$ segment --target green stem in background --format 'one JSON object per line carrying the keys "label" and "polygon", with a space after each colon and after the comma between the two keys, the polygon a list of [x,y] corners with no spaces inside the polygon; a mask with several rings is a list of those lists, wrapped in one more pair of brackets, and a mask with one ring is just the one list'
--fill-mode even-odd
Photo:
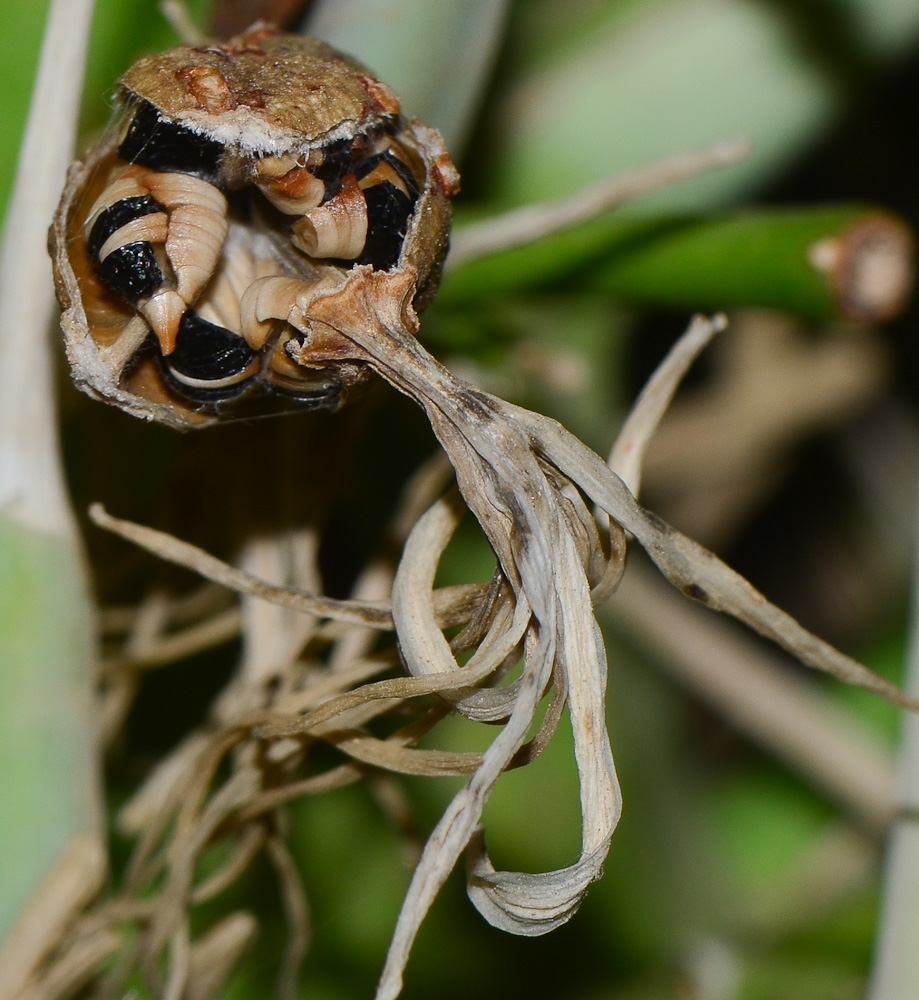
{"label": "green stem in background", "polygon": [[557,234],[544,241],[469,262],[449,272],[441,294],[441,304],[473,304],[497,295],[561,289],[602,291],[629,302],[694,310],[707,310],[746,306],[780,308],[819,322],[843,319],[874,321],[891,317],[903,307],[913,280],[912,242],[907,225],[891,214],[860,205],[833,205],[815,208],[767,209],[706,219],[649,219],[630,214],[608,216]]}
{"label": "green stem in background", "polygon": [[93,7],[92,0],[53,0],[0,258],[0,935],[4,934],[30,891],[65,847],[81,833],[101,831],[102,812],[92,698],[95,661],[93,602],[86,583],[80,549],[63,481],[58,448],[49,334],[55,314],[45,236],[72,152],[86,43]]}

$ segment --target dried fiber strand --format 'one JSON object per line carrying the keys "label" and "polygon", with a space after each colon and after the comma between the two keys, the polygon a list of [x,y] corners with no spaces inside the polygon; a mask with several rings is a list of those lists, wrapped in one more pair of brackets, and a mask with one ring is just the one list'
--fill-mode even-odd
{"label": "dried fiber strand", "polygon": [[[520,935],[544,934],[570,918],[603,865],[622,804],[605,723],[606,660],[592,602],[613,590],[624,566],[624,531],[640,542],[667,578],[686,594],[742,620],[812,666],[914,708],[904,693],[807,632],[720,560],[639,506],[632,492],[604,461],[555,422],[459,382],[414,339],[408,284],[402,297],[368,268],[363,281],[318,298],[311,307],[311,323],[324,323],[353,343],[353,355],[423,407],[455,470],[458,489],[437,498],[395,537],[405,540],[394,574],[384,560],[355,587],[374,599],[338,601],[264,582],[177,540],[92,510],[96,522],[226,586],[311,616],[313,642],[331,625],[340,630],[329,648],[367,650],[367,635],[394,629],[407,675],[373,679],[394,665],[390,658],[339,656],[336,671],[281,692],[270,703],[224,714],[221,723],[187,758],[179,798],[166,797],[148,814],[129,882],[139,889],[162,871],[168,887],[155,905],[146,953],[159,954],[181,929],[186,906],[211,888],[192,884],[193,861],[226,823],[245,833],[248,848],[228,863],[226,879],[242,868],[263,834],[258,819],[290,798],[356,780],[367,766],[401,773],[470,775],[425,844],[399,916],[377,997],[395,998],[415,935],[440,886],[465,851],[469,897],[490,923]],[[502,772],[539,756],[568,702],[580,783],[582,841],[579,861],[552,873],[496,872],[488,858],[480,822],[485,804]],[[724,322],[697,319],[638,405],[611,459],[636,483],[643,449],[677,382],[694,356]],[[467,507],[477,517],[496,555],[499,568],[490,583],[434,590],[438,564]],[[317,738],[337,747],[351,761],[320,776],[296,777],[274,788],[263,787],[259,770],[245,764],[257,743],[277,747],[298,763]],[[475,720],[504,723],[486,752],[461,754],[413,746],[451,707]],[[365,724],[420,697],[438,695],[441,706],[382,739],[364,730]],[[237,771],[218,790],[212,787],[218,765],[232,751]],[[587,506],[591,502],[610,520],[608,536]],[[535,736],[526,739],[549,692],[552,696]],[[465,627],[450,641],[443,633],[448,623]],[[505,677],[522,656],[521,672],[507,683]],[[170,839],[159,847],[168,824],[174,824]],[[391,602],[381,597],[391,577]],[[463,666],[456,656],[471,651]]]}
{"label": "dried fiber strand", "polygon": [[[582,784],[583,839],[581,860],[569,869],[541,876],[491,872],[483,855],[472,862],[473,899],[496,923],[519,933],[541,933],[570,916],[602,862],[618,817],[619,793],[603,721],[605,658],[590,608],[587,577],[554,488],[539,462],[553,466],[640,542],[668,578],[688,595],[736,616],[810,665],[914,708],[919,703],[805,630],[714,556],[642,509],[609,466],[556,422],[507,403],[458,381],[422,348],[412,333],[418,325],[410,306],[411,281],[406,277],[402,296],[393,282],[367,271],[362,282],[354,281],[311,302],[310,326],[324,325],[354,342],[354,355],[422,406],[456,470],[459,489],[487,535],[519,603],[525,600],[533,612],[526,642],[526,663],[516,704],[504,728],[484,755],[481,767],[453,801],[428,842],[410,886],[379,987],[378,1000],[398,996],[405,962],[420,921],[450,869],[471,839],[489,792],[521,739],[555,663],[568,671],[576,753]],[[407,666],[412,670],[418,622],[402,616],[394,599],[393,616]]]}

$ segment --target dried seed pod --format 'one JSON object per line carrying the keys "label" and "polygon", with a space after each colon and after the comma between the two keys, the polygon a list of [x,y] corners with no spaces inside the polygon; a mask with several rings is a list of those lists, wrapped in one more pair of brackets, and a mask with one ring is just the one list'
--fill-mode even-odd
{"label": "dried seed pod", "polygon": [[[298,407],[335,409],[370,372],[324,339],[321,352],[310,358],[308,308],[316,290],[390,274],[402,302],[407,279],[412,289],[409,301],[418,311],[432,296],[447,247],[451,198],[459,179],[437,132],[403,118],[396,97],[363,67],[319,41],[257,25],[224,44],[178,48],[138,61],[118,83],[124,120],[72,168],[49,237],[68,356],[75,382],[85,391],[139,416],[184,428],[205,425],[227,417]],[[254,285],[270,278],[270,294],[259,293]]]}

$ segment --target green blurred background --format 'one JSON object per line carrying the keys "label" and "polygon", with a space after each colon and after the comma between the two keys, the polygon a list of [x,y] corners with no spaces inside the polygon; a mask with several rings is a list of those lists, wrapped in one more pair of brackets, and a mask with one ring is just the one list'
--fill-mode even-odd
{"label": "green blurred background", "polygon": [[[647,504],[710,544],[808,625],[894,679],[902,667],[913,476],[917,468],[915,311],[911,307],[881,332],[840,323],[826,289],[813,290],[804,264],[788,279],[785,234],[763,254],[779,205],[797,221],[819,216],[808,240],[832,233],[871,204],[916,221],[919,8],[912,1],[842,0],[516,0],[471,132],[446,119],[464,176],[459,221],[562,194],[671,151],[741,134],[752,136],[755,152],[743,165],[711,174],[519,256],[491,257],[449,277],[422,335],[456,370],[527,406],[550,412],[600,451],[608,447],[627,404],[695,308],[733,307],[747,353],[703,362],[687,387],[684,428],[699,428],[688,472],[662,460],[648,476]],[[605,873],[572,923],[544,939],[516,939],[486,927],[465,898],[461,877],[451,879],[421,933],[407,976],[405,997],[499,997],[511,993],[616,1000],[843,1000],[863,993],[877,917],[878,837],[663,670],[634,628],[627,637],[610,626],[610,727],[626,805]],[[248,526],[240,500],[214,516],[213,504],[237,489],[239,448],[266,449],[291,465],[294,489],[307,496],[318,465],[308,454],[291,461],[280,431],[270,427],[215,431],[203,443],[149,427],[77,397],[61,378],[66,459],[78,510],[102,498],[117,514],[169,529],[227,557]],[[303,801],[290,809],[290,838],[312,899],[314,934],[301,995],[318,1000],[369,996],[377,978],[409,873],[400,841],[363,787]],[[432,444],[419,414],[384,392],[372,400],[371,419],[354,417],[354,460],[341,462],[342,483],[325,557],[332,590],[346,586],[404,475]],[[534,870],[568,864],[578,852],[576,778],[564,730],[540,762],[505,777],[486,813],[490,847],[498,865]],[[234,644],[146,675],[124,733],[109,761],[113,810],[158,757],[200,719],[240,653]],[[84,98],[84,134],[103,128],[111,112],[111,83],[139,54],[171,44],[174,37],[150,0],[102,0],[98,6]],[[784,362],[800,374],[827,342],[857,344],[846,359],[853,381],[815,381],[824,409],[779,435],[763,413],[718,408],[731,373],[759,364],[780,408]],[[46,4],[2,1],[0,198],[6,203],[27,108]],[[260,861],[230,893],[200,915],[201,927],[234,906],[255,907],[263,923],[258,941],[226,995],[237,999],[266,995],[284,932],[272,875]],[[704,249],[666,259],[644,254],[660,234],[702,219],[716,235],[755,205],[754,224],[709,267],[724,273],[703,290],[685,275]],[[87,537],[102,604],[136,599],[158,572],[152,561],[90,530]],[[894,747],[897,713],[868,696],[827,684],[820,689],[884,747]],[[453,547],[444,582],[486,578],[492,558],[471,526]],[[433,825],[457,783],[406,781],[420,832]],[[718,480],[705,457],[742,432],[771,444]],[[372,25],[358,55],[385,76],[401,72],[407,55],[376,50]],[[443,737],[459,748],[483,738],[456,722]],[[260,500],[260,522],[284,516],[271,497]],[[826,863],[828,875],[814,888],[801,876]],[[411,45],[436,48],[440,41],[425,28]],[[123,864],[130,845],[115,836],[113,854]],[[764,362],[756,352],[764,342],[775,346]],[[191,582],[177,575],[165,578],[180,590]]]}

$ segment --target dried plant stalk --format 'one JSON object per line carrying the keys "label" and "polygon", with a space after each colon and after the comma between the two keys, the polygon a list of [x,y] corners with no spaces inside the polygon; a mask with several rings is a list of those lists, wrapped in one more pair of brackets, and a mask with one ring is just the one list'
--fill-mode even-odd
{"label": "dried plant stalk", "polygon": [[[891,1000],[912,995],[919,984],[919,960],[915,946],[915,936],[919,921],[916,890],[919,880],[919,723],[915,714],[904,718],[897,764],[897,779],[894,800],[895,810],[885,865],[882,906],[875,948],[874,963],[866,995],[871,1000]],[[918,549],[913,555],[914,563],[911,631],[907,662],[907,688],[919,698],[919,606],[916,586],[919,555]]]}
{"label": "dried plant stalk", "polygon": [[[525,603],[529,614],[524,675],[513,711],[467,786],[457,796],[431,835],[408,892],[378,992],[379,1000],[398,996],[404,964],[419,923],[461,851],[472,839],[486,798],[523,738],[541,696],[555,669],[567,676],[582,793],[583,835],[581,860],[570,868],[543,876],[520,873],[493,873],[482,850],[473,849],[470,885],[472,899],[492,922],[518,933],[542,933],[571,915],[605,856],[619,812],[618,786],[603,723],[605,657],[589,604],[589,580],[562,508],[572,500],[558,489],[558,482],[572,483],[640,542],[668,579],[688,595],[740,619],[815,668],[916,709],[919,702],[807,632],[716,557],[639,507],[631,493],[603,461],[554,421],[512,405],[460,383],[422,348],[412,333],[418,326],[409,304],[409,285],[401,298],[369,272],[364,279],[314,301],[310,315],[314,329],[324,324],[355,344],[354,355],[422,406],[457,472],[458,487],[488,536],[519,609]],[[412,658],[418,623],[394,602],[393,618],[410,671],[422,673],[427,665]],[[375,317],[377,323],[349,324],[347,317]]]}
{"label": "dried plant stalk", "polygon": [[[752,626],[809,665],[913,708],[917,702],[805,630],[721,561],[643,509],[609,466],[554,421],[497,399],[457,380],[417,344],[408,295],[393,297],[369,269],[360,280],[313,302],[310,316],[350,341],[354,359],[367,364],[424,408],[455,470],[459,493],[438,498],[410,529],[392,586],[392,602],[334,601],[266,584],[168,536],[111,518],[96,507],[96,522],[226,585],[362,632],[394,628],[408,676],[371,680],[389,661],[373,660],[328,674],[318,698],[308,684],[242,716],[224,716],[223,726],[189,753],[179,798],[170,797],[147,824],[145,844],[135,862],[134,890],[162,871],[171,871],[177,899],[190,897],[190,861],[222,822],[253,823],[296,791],[303,793],[356,779],[363,764],[403,773],[471,775],[428,839],[405,899],[377,995],[395,998],[414,937],[436,894],[463,851],[467,852],[469,896],[490,923],[517,934],[544,934],[570,918],[603,864],[622,804],[604,719],[605,655],[591,602],[612,589],[622,569],[621,531],[627,531],[645,548],[667,578],[683,592]],[[496,871],[488,859],[479,825],[484,805],[503,770],[535,758],[550,736],[566,699],[570,707],[581,790],[582,848],[578,862],[564,869],[540,874]],[[219,760],[251,741],[283,741],[327,739],[355,761],[315,782],[310,778],[272,792],[259,787],[259,775],[248,765],[208,798],[208,789]],[[447,710],[437,710],[381,740],[361,730],[366,723],[414,698],[435,693],[469,718],[504,724],[484,754],[451,754],[412,747]],[[643,447],[681,374],[722,322],[697,320],[639,402],[612,457],[635,483]],[[498,571],[490,585],[433,590],[437,564],[467,506],[477,516],[498,558]],[[525,743],[543,699],[554,688],[553,698],[537,737]],[[178,824],[165,854],[153,850],[172,814]],[[152,949],[161,949],[181,910],[174,906]],[[511,684],[500,681],[522,649],[523,671]],[[588,502],[610,519],[612,538],[600,531]],[[443,631],[448,623],[467,626],[450,642]],[[460,667],[458,652],[472,648],[474,654]]]}
{"label": "dried plant stalk", "polygon": [[[93,697],[95,658],[92,603],[59,454],[53,384],[54,359],[50,339],[54,307],[48,283],[45,229],[70,158],[93,3],[89,0],[57,0],[49,6],[47,27],[14,189],[6,217],[0,265],[0,666],[0,929],[3,937],[29,894],[72,840],[87,832],[101,837],[103,809]],[[53,914],[37,924],[52,927]]]}
{"label": "dried plant stalk", "polygon": [[[321,596],[315,531],[251,540],[237,570],[178,539],[112,518],[96,506],[91,515],[102,525],[243,595],[241,613],[172,640],[171,652],[206,643],[239,627],[245,641],[243,663],[204,724],[163,760],[119,817],[122,827],[138,836],[137,846],[116,897],[73,918],[20,976],[25,997],[49,998],[93,975],[93,967],[115,948],[114,928],[128,920],[136,931],[96,993],[116,996],[139,967],[154,993],[170,999],[212,995],[255,929],[245,914],[193,942],[189,911],[229,887],[263,849],[277,870],[290,929],[280,989],[292,995],[309,935],[309,907],[294,864],[279,835],[277,809],[296,795],[316,794],[356,781],[370,769],[403,774],[469,776],[423,847],[399,917],[377,994],[378,1000],[397,997],[415,935],[436,894],[465,851],[469,897],[490,923],[516,934],[541,935],[569,920],[603,865],[620,814],[621,797],[605,723],[606,655],[592,606],[613,592],[624,569],[626,532],[645,548],[667,578],[686,594],[744,621],[808,664],[913,708],[919,703],[806,631],[711,554],[640,507],[635,499],[644,447],[686,365],[723,323],[698,320],[638,405],[610,459],[626,480],[556,423],[458,381],[420,346],[414,304],[426,278],[410,254],[395,271],[356,265],[305,287],[278,318],[304,335],[287,353],[305,369],[346,362],[372,370],[422,407],[455,472],[457,490],[442,495],[443,466],[421,473],[419,496],[406,496],[387,541],[402,553],[397,566],[384,551],[369,562],[347,601]],[[581,852],[575,864],[547,873],[496,872],[488,857],[480,824],[485,804],[503,771],[535,760],[551,738],[567,703],[570,708],[582,814]],[[512,240],[528,239],[593,214],[608,203],[738,155],[738,147],[678,159],[535,214],[511,217]],[[169,654],[166,605],[153,598],[132,623],[122,664],[112,663],[113,691],[107,713],[113,731],[131,698],[129,671]],[[476,516],[497,557],[497,569],[488,583],[435,589],[437,566],[467,508]],[[417,746],[451,710],[501,728],[484,753],[457,753]],[[447,226],[444,199],[456,181],[444,158],[437,159],[438,199],[415,213],[419,220],[439,204],[438,234]],[[493,229],[473,231],[458,253],[469,258],[493,251],[508,237]],[[220,841],[231,847],[221,866],[202,879],[197,872],[202,852]],[[320,743],[334,748],[345,762],[314,772],[312,751]],[[394,632],[405,673],[399,671],[396,653],[373,650],[380,632]],[[415,126],[421,148],[441,151],[432,134]],[[377,720],[399,712],[399,729],[375,727]]]}

